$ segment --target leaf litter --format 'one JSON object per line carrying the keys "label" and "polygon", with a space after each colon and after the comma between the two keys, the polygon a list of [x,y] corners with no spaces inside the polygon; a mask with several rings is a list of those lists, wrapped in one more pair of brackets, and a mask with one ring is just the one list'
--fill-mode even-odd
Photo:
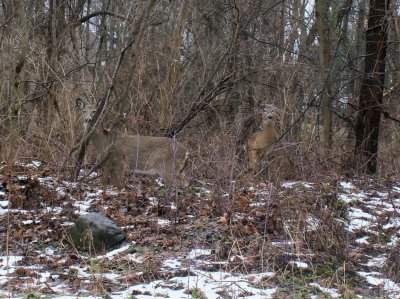
{"label": "leaf litter", "polygon": [[[0,298],[248,298],[286,298],[302,294],[307,298],[334,298],[341,297],[400,298],[400,276],[399,231],[400,184],[389,181],[372,181],[368,179],[333,179],[322,182],[285,182],[277,189],[266,183],[236,188],[235,194],[226,194],[215,191],[208,185],[201,185],[168,198],[161,184],[153,184],[139,180],[122,191],[100,187],[95,179],[89,184],[80,184],[59,178],[40,168],[40,164],[31,162],[19,165],[18,174],[9,175],[3,168],[0,172],[0,232],[1,236],[0,277]],[[128,234],[125,242],[114,250],[107,252],[80,253],[69,243],[66,230],[78,216],[91,211],[97,211],[114,220]]]}

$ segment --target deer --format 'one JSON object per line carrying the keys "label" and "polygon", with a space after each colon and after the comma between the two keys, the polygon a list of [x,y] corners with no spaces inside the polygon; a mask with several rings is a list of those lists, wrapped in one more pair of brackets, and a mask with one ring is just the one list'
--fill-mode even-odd
{"label": "deer", "polygon": [[247,155],[248,161],[248,165],[249,169],[257,174],[262,173],[267,177],[269,173],[269,163],[272,158],[273,147],[275,142],[276,142],[277,134],[275,126],[274,113],[273,109],[269,109],[271,110],[262,112],[262,121],[261,130],[251,134],[246,143],[245,147],[245,151]]}
{"label": "deer", "polygon": [[[119,188],[123,186],[124,179],[123,176],[128,172],[145,175],[156,176],[160,176],[167,186],[171,186],[175,185],[187,187],[189,182],[186,172],[189,162],[189,152],[184,145],[183,145],[174,138],[136,135],[131,135],[124,133],[118,133],[114,136],[108,132],[96,126],[93,131],[88,140],[89,145],[93,148],[99,160],[98,165],[103,170],[101,180],[102,184],[111,184]],[[76,106],[83,116],[83,126],[85,133],[90,124],[92,125],[97,106],[96,104],[89,104],[79,98],[76,101]]]}

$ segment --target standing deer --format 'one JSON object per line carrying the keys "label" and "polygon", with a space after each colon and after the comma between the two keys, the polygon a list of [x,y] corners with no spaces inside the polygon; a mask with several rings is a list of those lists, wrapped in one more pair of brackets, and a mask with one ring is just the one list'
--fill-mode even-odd
{"label": "standing deer", "polygon": [[[89,142],[100,159],[99,166],[103,169],[102,178],[102,183],[106,184],[110,183],[118,187],[123,186],[123,175],[128,171],[132,171],[137,174],[154,175],[160,176],[167,185],[177,184],[183,186],[188,186],[189,182],[186,173],[186,169],[188,165],[189,152],[182,144],[171,138],[134,135],[130,135],[122,133],[118,133],[114,139],[110,134],[99,128],[94,128],[94,130],[89,138]],[[80,99],[76,99],[76,107],[83,113],[85,133],[88,126],[92,121],[97,108],[95,104],[88,104]]]}
{"label": "standing deer", "polygon": [[269,162],[270,162],[273,149],[273,145],[276,140],[277,135],[275,127],[274,115],[273,111],[267,111],[262,113],[262,130],[254,133],[250,136],[245,147],[245,149],[248,159],[249,167],[253,172],[258,173],[262,172],[266,175],[268,175]]}

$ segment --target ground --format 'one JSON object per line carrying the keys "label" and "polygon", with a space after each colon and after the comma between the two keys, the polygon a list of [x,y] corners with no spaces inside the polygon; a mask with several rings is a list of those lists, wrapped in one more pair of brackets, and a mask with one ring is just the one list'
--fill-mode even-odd
{"label": "ground", "polygon": [[[284,182],[278,186],[265,182],[236,182],[228,194],[205,182],[197,182],[189,188],[176,193],[166,191],[164,187],[150,178],[135,179],[125,190],[119,191],[111,187],[100,187],[96,179],[80,184],[62,179],[41,163],[33,161],[10,168],[3,164],[0,173],[0,251],[0,298],[271,298],[400,298],[400,265],[398,236],[400,199],[400,184],[386,179],[329,177],[311,182]],[[115,221],[127,234],[126,240],[116,249],[106,252],[78,252],[69,242],[66,230],[79,215],[90,211],[97,211]]]}

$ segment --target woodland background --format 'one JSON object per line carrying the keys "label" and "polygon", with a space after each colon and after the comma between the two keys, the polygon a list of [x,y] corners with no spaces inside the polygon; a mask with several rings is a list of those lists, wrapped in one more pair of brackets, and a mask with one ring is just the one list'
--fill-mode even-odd
{"label": "woodland background", "polygon": [[[359,295],[371,298],[398,298],[400,293],[400,236],[399,133],[400,1],[367,0],[196,0],[177,1],[167,0],[0,0],[0,241],[0,297],[47,298],[51,296],[119,295],[115,298],[158,297],[162,279],[169,295],[176,291],[175,277],[184,278],[179,290],[183,297],[202,298],[208,295],[230,298],[257,296],[279,298],[354,298]],[[98,126],[109,131],[158,136],[174,136],[190,149],[192,160],[190,171],[196,185],[174,194],[144,177],[131,177],[125,189],[97,188],[95,178],[76,185],[77,162],[83,159],[84,130],[82,116],[75,107],[77,97],[98,104]],[[126,233],[125,244],[114,257],[79,254],[67,239],[66,228],[80,215],[88,211],[100,213],[116,222]],[[248,172],[243,148],[249,135],[260,128],[261,111],[275,105],[279,139],[274,146],[274,176],[272,185]],[[223,279],[208,279],[222,270],[226,272]],[[232,288],[238,281],[247,283],[236,292]],[[201,278],[219,284],[200,285]],[[251,275],[271,273],[256,280]],[[151,294],[146,289],[154,284]]]}
{"label": "woodland background", "polygon": [[0,12],[0,118],[1,160],[10,162],[18,158],[36,158],[44,161],[62,175],[74,168],[77,152],[74,148],[83,134],[82,121],[74,107],[76,98],[81,97],[93,102],[100,102],[104,110],[100,120],[102,127],[142,135],[175,136],[192,150],[194,177],[211,179],[222,188],[232,180],[247,179],[243,149],[246,138],[260,126],[260,113],[265,105],[277,106],[279,140],[275,147],[279,161],[277,178],[282,179],[307,179],[328,173],[376,172],[390,176],[399,173],[399,66],[400,34],[399,1],[355,1],[259,0],[255,1],[237,0],[168,1],[164,0],[133,1],[119,0],[2,0]]}

